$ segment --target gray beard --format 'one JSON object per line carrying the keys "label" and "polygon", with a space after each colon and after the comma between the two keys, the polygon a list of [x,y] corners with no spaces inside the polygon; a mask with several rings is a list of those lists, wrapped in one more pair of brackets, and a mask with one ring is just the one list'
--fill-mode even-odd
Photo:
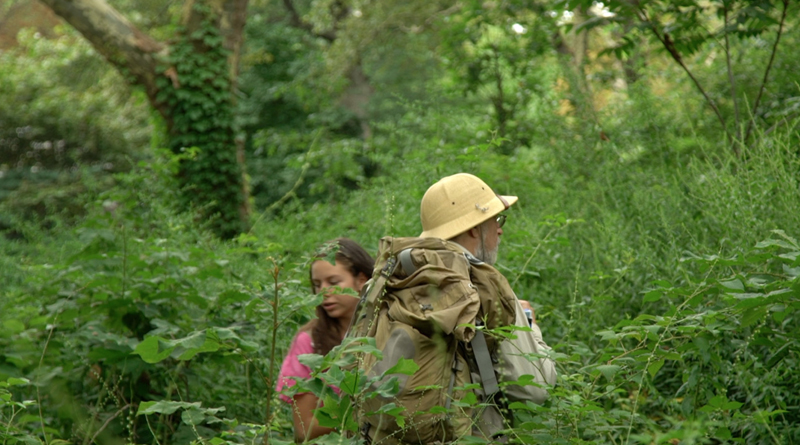
{"label": "gray beard", "polygon": [[481,231],[481,242],[476,250],[475,256],[482,261],[490,265],[494,265],[497,260],[499,248],[499,242],[495,249],[487,251],[485,247],[485,238],[484,233],[485,232]]}

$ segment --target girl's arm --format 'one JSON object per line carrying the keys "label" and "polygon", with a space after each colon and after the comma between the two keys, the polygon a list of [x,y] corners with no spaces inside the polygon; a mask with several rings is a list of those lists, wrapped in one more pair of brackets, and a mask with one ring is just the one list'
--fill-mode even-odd
{"label": "girl's arm", "polygon": [[319,405],[318,398],[312,393],[303,393],[293,396],[292,408],[293,416],[295,442],[301,443],[329,433],[335,430],[325,427],[319,425],[317,419],[313,416],[314,411]]}

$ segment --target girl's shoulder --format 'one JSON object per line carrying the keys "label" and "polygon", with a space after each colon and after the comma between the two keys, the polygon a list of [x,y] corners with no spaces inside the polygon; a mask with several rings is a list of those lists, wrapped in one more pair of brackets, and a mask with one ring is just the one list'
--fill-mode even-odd
{"label": "girl's shoulder", "polygon": [[310,332],[305,330],[299,330],[292,341],[291,352],[299,352],[299,354],[312,353],[313,351],[313,340]]}

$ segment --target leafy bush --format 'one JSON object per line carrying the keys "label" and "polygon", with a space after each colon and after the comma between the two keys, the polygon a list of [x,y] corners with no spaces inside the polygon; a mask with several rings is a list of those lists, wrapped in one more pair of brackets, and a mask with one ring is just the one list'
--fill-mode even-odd
{"label": "leafy bush", "polygon": [[127,89],[120,74],[112,70],[92,48],[71,29],[59,29],[55,39],[46,39],[30,30],[20,31],[18,47],[0,52],[0,174],[0,202],[9,201],[9,211],[0,216],[0,231],[17,224],[9,214],[15,214],[24,220],[53,225],[58,223],[56,214],[70,221],[83,213],[82,195],[94,192],[96,187],[108,187],[109,174],[128,170],[141,156],[141,148],[147,145],[149,134],[148,116],[143,98]]}

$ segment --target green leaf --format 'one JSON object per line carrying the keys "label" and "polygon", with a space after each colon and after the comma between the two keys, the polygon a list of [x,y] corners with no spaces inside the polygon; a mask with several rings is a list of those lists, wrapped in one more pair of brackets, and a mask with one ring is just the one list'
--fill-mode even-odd
{"label": "green leaf", "polygon": [[202,331],[196,332],[188,337],[174,341],[175,345],[186,350],[181,352],[177,358],[181,360],[187,360],[191,359],[199,353],[204,352],[213,352],[219,350],[221,346],[220,342],[217,339],[216,333],[213,331]]}
{"label": "green leaf", "polygon": [[367,379],[366,375],[362,372],[347,372],[344,377],[341,381],[339,387],[341,391],[345,394],[353,396],[360,392],[366,383]]}
{"label": "green leaf", "polygon": [[722,395],[716,395],[709,400],[708,405],[717,409],[722,408],[722,406],[728,402],[728,400],[726,396]]}
{"label": "green leaf", "polygon": [[718,439],[725,440],[730,440],[732,439],[732,435],[729,429],[728,428],[723,426],[719,428],[714,432],[713,436]]}
{"label": "green leaf", "polygon": [[92,361],[97,362],[95,361],[110,360],[115,361],[124,359],[129,356],[131,352],[130,348],[124,349],[123,348],[117,349],[112,349],[97,347],[99,348],[93,348],[88,354],[88,358]]}
{"label": "green leaf", "polygon": [[787,342],[782,346],[767,360],[767,364],[766,368],[771,369],[786,357],[790,351],[792,347],[792,342]]}
{"label": "green leaf", "polygon": [[520,402],[513,402],[509,405],[509,409],[514,410],[523,410],[533,412],[538,412],[539,410],[535,407],[531,407],[529,404]]}
{"label": "green leaf", "polygon": [[600,371],[610,383],[613,380],[614,375],[621,370],[621,367],[617,365],[611,365],[605,364],[607,365],[600,365],[595,368]]}
{"label": "green leaf", "polygon": [[340,398],[332,394],[328,394],[324,399],[322,406],[316,409],[314,414],[321,426],[333,428],[340,428],[343,423],[351,419],[349,415],[351,411],[350,398]]}
{"label": "green leaf", "polygon": [[14,319],[8,319],[3,322],[3,326],[12,334],[17,334],[25,330],[25,325],[21,321]]}
{"label": "green leaf", "polygon": [[30,380],[23,378],[11,377],[6,380],[9,386],[17,386],[26,385],[30,383]]}
{"label": "green leaf", "polygon": [[171,414],[182,408],[196,408],[198,409],[202,406],[200,402],[195,402],[191,403],[187,402],[163,401],[152,401],[148,402],[144,402],[140,403],[137,413],[137,415],[143,415],[160,413],[161,414]]}
{"label": "green leaf", "polygon": [[298,356],[298,361],[302,364],[308,366],[312,371],[319,370],[324,360],[324,356],[317,354],[302,354]]}
{"label": "green leaf", "polygon": [[368,413],[368,415],[377,414],[386,414],[397,417],[401,413],[404,411],[404,407],[399,407],[394,403],[387,403],[389,404],[382,405],[379,409],[374,412]]}
{"label": "green leaf", "polygon": [[204,421],[206,416],[204,412],[198,409],[192,407],[183,411],[181,417],[184,424],[191,425],[198,425]]}
{"label": "green leaf", "polygon": [[742,405],[743,407],[743,403],[732,401],[726,403],[721,406],[721,409],[726,410],[738,410]]}
{"label": "green leaf", "polygon": [[720,284],[729,289],[733,290],[744,291],[744,286],[740,279],[734,279],[733,280],[723,281],[719,281]]}
{"label": "green leaf", "polygon": [[175,346],[170,344],[167,340],[157,336],[151,336],[146,338],[136,346],[136,347],[132,353],[140,355],[143,361],[153,364],[153,363],[157,363],[167,358],[175,348]]}
{"label": "green leaf", "polygon": [[662,358],[661,360],[657,360],[652,362],[648,365],[647,369],[651,376],[651,377],[655,377],[656,374],[661,368],[664,364],[665,361]]}
{"label": "green leaf", "polygon": [[477,397],[475,393],[470,391],[466,393],[464,397],[460,400],[461,403],[472,406],[478,403]]}
{"label": "green leaf", "polygon": [[705,352],[709,349],[710,345],[710,344],[707,338],[701,336],[697,336],[692,339],[693,342],[701,352]]}
{"label": "green leaf", "polygon": [[232,303],[239,303],[251,300],[251,296],[242,292],[234,290],[229,290],[220,294],[217,299],[218,305],[223,306]]}
{"label": "green leaf", "polygon": [[756,309],[750,310],[746,310],[743,315],[741,321],[742,327],[747,327],[755,323],[763,318],[766,314],[768,307],[763,306]]}
{"label": "green leaf", "polygon": [[700,412],[708,413],[713,412],[718,410],[719,408],[713,406],[709,404],[707,404],[697,410]]}
{"label": "green leaf", "polygon": [[382,382],[379,387],[374,390],[374,392],[382,397],[389,398],[394,397],[399,391],[399,383],[397,377],[390,377]]}
{"label": "green leaf", "polygon": [[417,372],[420,368],[415,361],[410,359],[400,358],[396,364],[384,373],[384,375],[398,374],[411,375]]}
{"label": "green leaf", "polygon": [[656,290],[652,290],[645,293],[643,300],[645,302],[651,302],[659,300],[664,294],[663,290],[658,289]]}

